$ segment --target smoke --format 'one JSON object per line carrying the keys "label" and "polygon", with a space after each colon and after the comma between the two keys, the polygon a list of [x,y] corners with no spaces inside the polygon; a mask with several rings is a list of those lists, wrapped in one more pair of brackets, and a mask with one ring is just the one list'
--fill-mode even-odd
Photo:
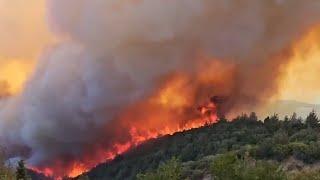
{"label": "smoke", "polygon": [[[282,99],[290,100],[291,99],[296,99],[303,102],[311,103],[320,103],[320,92],[316,89],[320,89],[320,84],[315,83],[317,78],[320,74],[317,67],[320,67],[320,63],[319,59],[320,55],[320,48],[319,44],[320,36],[320,26],[316,26],[295,46],[293,55],[286,69],[286,73],[285,77],[280,84],[280,95]],[[307,115],[312,109],[309,109],[309,112],[303,112]]]}
{"label": "smoke", "polygon": [[[8,148],[12,156],[25,155],[32,166],[52,168],[55,174],[62,175],[71,171],[75,161],[92,166],[106,158],[104,152],[119,150],[113,144],[124,144],[132,140],[131,125],[141,131],[145,128],[164,130],[167,124],[181,125],[195,117],[191,109],[209,96],[216,95],[228,97],[221,110],[228,115],[241,110],[261,105],[277,92],[278,80],[291,55],[291,46],[309,29],[320,21],[320,2],[309,0],[259,0],[232,1],[226,0],[172,0],[168,2],[162,0],[136,1],[125,0],[121,1],[105,0],[48,0],[47,5],[49,24],[52,31],[65,40],[47,49],[40,58],[34,73],[27,82],[24,89],[20,94],[5,100],[1,105],[0,114],[0,144]],[[152,101],[160,96],[160,100]]]}

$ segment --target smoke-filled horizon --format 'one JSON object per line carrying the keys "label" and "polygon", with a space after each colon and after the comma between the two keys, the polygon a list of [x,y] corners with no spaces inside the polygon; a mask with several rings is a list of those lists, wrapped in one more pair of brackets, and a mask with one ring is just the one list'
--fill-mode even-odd
{"label": "smoke-filled horizon", "polygon": [[106,152],[119,151],[118,145],[124,145],[135,140],[133,134],[143,137],[146,132],[164,133],[168,127],[174,130],[191,122],[198,116],[193,110],[210,96],[215,95],[226,97],[226,102],[220,107],[224,114],[229,115],[245,109],[261,106],[278,93],[279,80],[293,53],[293,45],[313,26],[320,23],[320,2],[309,0],[305,1],[295,0],[248,0],[242,1],[210,0],[172,0],[168,2],[161,0],[138,1],[88,0],[47,0],[47,9],[48,25],[55,35],[65,40],[46,49],[42,54],[33,73],[27,81],[23,90],[17,95],[4,98],[0,104],[0,145],[7,148],[10,157],[24,156],[29,164],[39,169],[49,168],[57,175],[69,174],[78,163],[89,168],[106,158]]}

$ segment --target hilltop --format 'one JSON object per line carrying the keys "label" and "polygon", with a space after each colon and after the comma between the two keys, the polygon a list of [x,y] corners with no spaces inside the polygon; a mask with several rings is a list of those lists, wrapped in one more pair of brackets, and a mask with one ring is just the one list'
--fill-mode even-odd
{"label": "hilltop", "polygon": [[[166,162],[170,164],[173,158],[181,163],[181,172],[180,177],[184,179],[201,179],[212,175],[212,171],[211,167],[217,155],[232,153],[236,154],[236,157],[243,157],[247,156],[258,161],[273,161],[283,166],[291,159],[302,163],[300,169],[317,163],[320,159],[320,135],[320,126],[316,114],[313,112],[305,119],[298,118],[295,114],[286,119],[280,119],[275,115],[267,118],[262,121],[258,119],[254,112],[249,115],[244,114],[230,121],[223,119],[217,123],[200,128],[165,136],[157,139],[150,140],[123,154],[118,156],[112,161],[101,164],[84,174],[81,178],[87,178],[96,180],[109,179],[136,179],[138,174],[142,175],[154,172],[162,164]],[[298,168],[288,168],[295,171]]]}

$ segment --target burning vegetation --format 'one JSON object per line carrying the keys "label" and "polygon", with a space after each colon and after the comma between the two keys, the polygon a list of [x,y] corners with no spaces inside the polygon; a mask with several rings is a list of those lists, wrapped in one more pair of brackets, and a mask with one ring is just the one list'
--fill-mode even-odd
{"label": "burning vegetation", "polygon": [[[249,109],[262,107],[272,99],[278,97],[288,67],[292,65],[299,49],[309,48],[308,43],[302,43],[306,39],[318,36],[320,20],[320,2],[312,0],[301,1],[285,0],[247,0],[239,2],[220,0],[174,0],[169,3],[162,0],[132,1],[68,0],[47,0],[46,9],[50,29],[59,40],[43,52],[32,72],[4,79],[8,87],[0,89],[0,121],[0,145],[8,149],[7,159],[18,157],[25,158],[27,162],[34,170],[57,177],[68,176],[75,177],[102,162],[111,159],[146,140],[214,123],[220,118],[229,117]],[[9,66],[0,71],[10,75],[14,68]],[[320,52],[317,48],[311,52]],[[32,74],[25,80],[26,74]],[[311,43],[317,43],[311,38]]]}

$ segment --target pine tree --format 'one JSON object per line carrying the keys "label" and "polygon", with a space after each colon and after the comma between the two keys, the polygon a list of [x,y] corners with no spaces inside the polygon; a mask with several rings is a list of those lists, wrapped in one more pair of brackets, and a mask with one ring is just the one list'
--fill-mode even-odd
{"label": "pine tree", "polygon": [[311,112],[310,113],[306,119],[306,123],[308,127],[315,128],[319,127],[319,120],[314,110]]}
{"label": "pine tree", "polygon": [[258,121],[258,118],[255,112],[251,112],[250,117],[249,115],[249,120],[252,121]]}
{"label": "pine tree", "polygon": [[18,163],[18,166],[16,172],[16,179],[19,180],[28,180],[27,175],[27,174],[24,161],[22,160],[21,159]]}

